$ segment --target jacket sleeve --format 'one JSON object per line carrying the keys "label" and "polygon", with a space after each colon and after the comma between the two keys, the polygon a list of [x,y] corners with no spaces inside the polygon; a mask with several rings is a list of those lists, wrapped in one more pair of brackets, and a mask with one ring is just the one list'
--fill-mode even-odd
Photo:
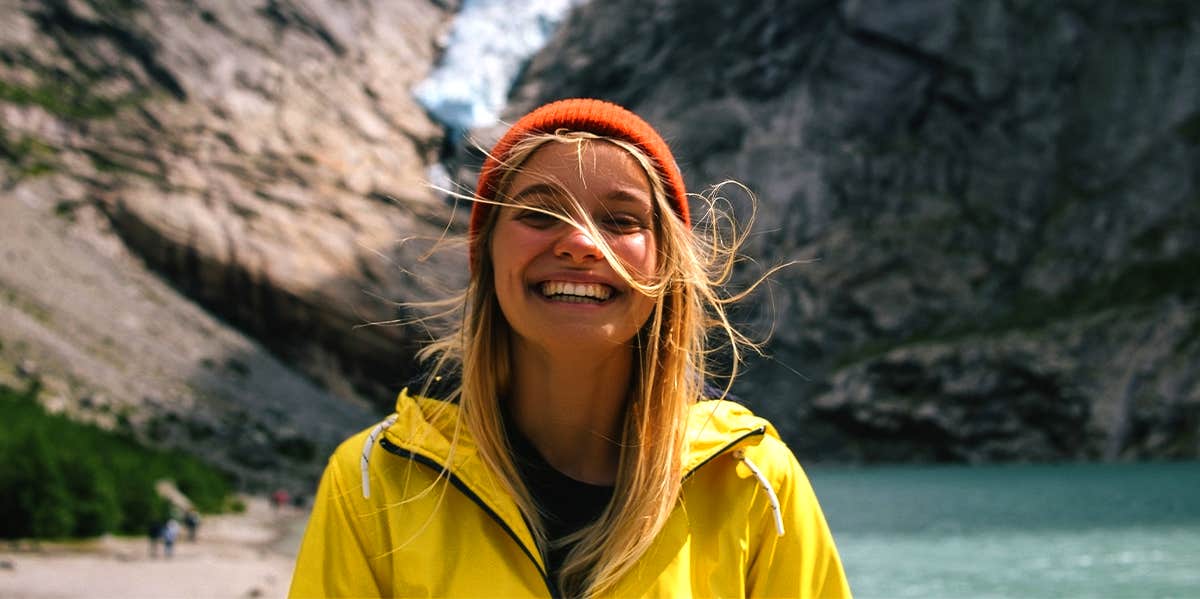
{"label": "jacket sleeve", "polygon": [[382,597],[370,564],[369,550],[362,541],[362,516],[355,512],[334,457],[323,474],[300,548],[289,594],[292,599],[339,597]]}
{"label": "jacket sleeve", "polygon": [[764,518],[755,526],[759,543],[749,566],[746,589],[748,597],[850,598],[851,594],[832,536],[809,481],[790,450],[777,439],[767,439],[768,443],[775,446],[762,459],[770,463],[770,470],[777,474],[771,478],[780,503],[785,534],[779,536],[771,509],[767,507]]}

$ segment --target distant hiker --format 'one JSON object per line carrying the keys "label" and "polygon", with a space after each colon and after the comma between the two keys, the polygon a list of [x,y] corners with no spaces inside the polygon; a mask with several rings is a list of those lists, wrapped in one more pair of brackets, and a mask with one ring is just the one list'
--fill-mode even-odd
{"label": "distant hiker", "polygon": [[289,501],[289,494],[284,488],[278,488],[272,495],[272,503],[273,509],[278,510],[278,509],[287,505]]}
{"label": "distant hiker", "polygon": [[163,523],[157,519],[150,522],[148,526],[147,533],[149,541],[149,553],[150,557],[157,557],[158,542],[162,539],[163,527]]}
{"label": "distant hiker", "polygon": [[195,509],[189,509],[184,516],[184,524],[188,532],[188,542],[195,542],[197,529],[200,521],[200,517],[198,513]]}
{"label": "distant hiker", "polygon": [[164,546],[164,555],[168,558],[172,557],[174,544],[178,537],[181,528],[179,522],[173,517],[168,519],[162,530],[162,538]]}

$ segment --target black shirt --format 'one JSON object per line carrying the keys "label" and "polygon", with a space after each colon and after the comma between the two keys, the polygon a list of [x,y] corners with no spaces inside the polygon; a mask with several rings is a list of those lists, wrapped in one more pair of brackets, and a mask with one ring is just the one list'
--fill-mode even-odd
{"label": "black shirt", "polygon": [[[547,463],[530,441],[522,434],[511,419],[506,417],[505,423],[509,442],[513,449],[514,462],[523,481],[537,505],[541,508],[548,539],[553,541],[575,532],[596,520],[610,501],[613,493],[613,486],[591,484],[576,480],[560,472]],[[551,580],[556,581],[564,559],[573,546],[567,545],[548,548],[544,553],[547,563],[547,573]]]}

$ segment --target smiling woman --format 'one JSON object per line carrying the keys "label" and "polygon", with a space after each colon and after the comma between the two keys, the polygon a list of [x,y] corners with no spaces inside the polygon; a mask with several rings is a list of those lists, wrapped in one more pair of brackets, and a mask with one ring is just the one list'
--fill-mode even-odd
{"label": "smiling woman", "polygon": [[742,337],[725,318],[725,306],[736,299],[720,292],[736,256],[737,241],[722,238],[711,213],[703,233],[693,232],[683,180],[668,147],[650,125],[621,107],[595,100],[565,100],[541,107],[517,122],[493,149],[482,170],[473,205],[470,236],[471,276],[458,329],[427,347],[433,380],[448,373],[461,383],[441,399],[401,392],[394,415],[339,447],[326,470],[297,564],[292,596],[589,596],[846,596],[849,592],[833,542],[807,478],[771,425],[730,400],[703,397],[709,334],[715,330],[729,339],[735,371]]}

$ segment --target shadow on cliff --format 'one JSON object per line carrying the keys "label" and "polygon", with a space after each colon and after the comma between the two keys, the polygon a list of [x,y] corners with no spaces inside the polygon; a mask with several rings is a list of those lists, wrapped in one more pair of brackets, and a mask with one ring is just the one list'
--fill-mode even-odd
{"label": "shadow on cliff", "polygon": [[419,313],[359,276],[328,280],[306,298],[292,296],[259,282],[250,281],[242,271],[230,267],[223,285],[195,285],[196,278],[150,265],[181,293],[233,328],[254,340],[202,359],[185,378],[191,393],[199,399],[186,408],[165,400],[140,430],[156,444],[182,445],[201,455],[218,453],[217,462],[236,476],[243,487],[265,491],[280,486],[299,494],[309,493],[328,456],[341,441],[391,412],[397,392],[418,377],[421,370],[413,355],[431,334],[424,326],[409,324]]}

